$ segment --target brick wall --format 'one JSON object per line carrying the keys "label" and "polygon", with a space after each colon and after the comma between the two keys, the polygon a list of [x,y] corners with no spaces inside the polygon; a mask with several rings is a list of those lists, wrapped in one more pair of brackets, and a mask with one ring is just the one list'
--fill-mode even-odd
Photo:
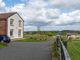
{"label": "brick wall", "polygon": [[7,33],[7,20],[3,19],[0,19],[0,35],[6,35]]}

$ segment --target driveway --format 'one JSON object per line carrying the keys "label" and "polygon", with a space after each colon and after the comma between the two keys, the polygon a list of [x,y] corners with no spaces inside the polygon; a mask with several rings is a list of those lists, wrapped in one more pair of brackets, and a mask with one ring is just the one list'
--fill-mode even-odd
{"label": "driveway", "polygon": [[7,48],[0,49],[0,60],[51,60],[50,49],[49,50],[50,42],[12,42],[12,44],[11,42]]}

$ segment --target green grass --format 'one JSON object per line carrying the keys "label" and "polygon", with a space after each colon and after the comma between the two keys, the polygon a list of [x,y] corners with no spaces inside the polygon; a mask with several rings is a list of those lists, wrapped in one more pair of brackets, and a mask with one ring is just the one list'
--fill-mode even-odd
{"label": "green grass", "polygon": [[35,39],[31,38],[25,38],[21,39],[17,39],[16,42],[44,42],[48,40],[44,40],[38,39],[38,40],[34,38]]}
{"label": "green grass", "polygon": [[72,60],[80,60],[80,41],[69,41],[68,44],[68,48],[67,48],[69,53]]}
{"label": "green grass", "polygon": [[0,48],[4,48],[8,46],[4,43],[0,43]]}

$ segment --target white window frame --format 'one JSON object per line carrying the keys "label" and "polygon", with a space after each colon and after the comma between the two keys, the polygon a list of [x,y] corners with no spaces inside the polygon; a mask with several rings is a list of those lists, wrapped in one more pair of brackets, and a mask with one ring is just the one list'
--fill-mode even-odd
{"label": "white window frame", "polygon": [[10,19],[10,26],[14,26],[14,19]]}

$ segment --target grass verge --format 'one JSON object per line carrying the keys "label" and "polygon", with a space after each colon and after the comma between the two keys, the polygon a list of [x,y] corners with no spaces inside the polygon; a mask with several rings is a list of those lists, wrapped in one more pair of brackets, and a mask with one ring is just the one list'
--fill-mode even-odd
{"label": "grass verge", "polygon": [[0,43],[0,48],[4,48],[8,46],[4,43]]}
{"label": "grass verge", "polygon": [[76,40],[78,41],[68,41],[68,45],[67,48],[69,53],[72,60],[80,60],[80,41]]}
{"label": "grass verge", "polygon": [[56,42],[54,42],[51,46],[52,56],[52,60],[59,60],[59,52],[58,47]]}
{"label": "grass verge", "polygon": [[45,40],[39,39],[31,38],[25,38],[21,39],[16,39],[16,42],[44,42],[48,40]]}

